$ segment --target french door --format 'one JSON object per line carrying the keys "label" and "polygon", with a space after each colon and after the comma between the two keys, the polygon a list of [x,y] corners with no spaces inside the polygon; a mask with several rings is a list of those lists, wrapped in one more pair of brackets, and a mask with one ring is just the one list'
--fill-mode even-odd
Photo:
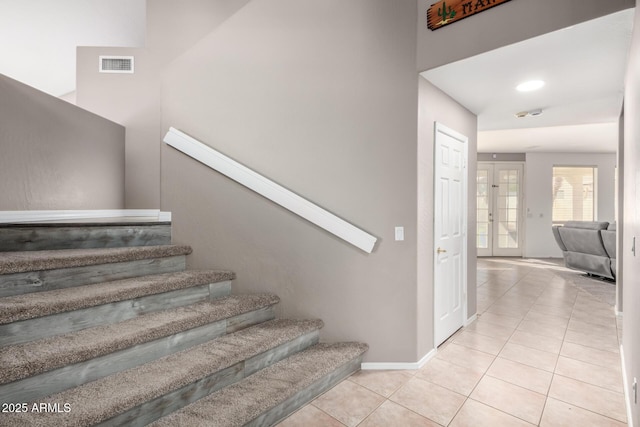
{"label": "french door", "polygon": [[522,256],[523,234],[523,217],[522,213],[523,197],[522,191],[523,185],[523,163],[491,163],[479,162],[477,172],[477,244],[478,256]]}

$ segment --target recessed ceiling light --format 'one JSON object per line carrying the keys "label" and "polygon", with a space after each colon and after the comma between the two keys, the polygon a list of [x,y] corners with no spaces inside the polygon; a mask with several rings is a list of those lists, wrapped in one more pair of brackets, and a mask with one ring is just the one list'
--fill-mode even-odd
{"label": "recessed ceiling light", "polygon": [[520,84],[516,87],[516,90],[523,92],[527,92],[537,90],[541,88],[545,85],[545,82],[541,80],[533,80],[525,82],[524,82]]}

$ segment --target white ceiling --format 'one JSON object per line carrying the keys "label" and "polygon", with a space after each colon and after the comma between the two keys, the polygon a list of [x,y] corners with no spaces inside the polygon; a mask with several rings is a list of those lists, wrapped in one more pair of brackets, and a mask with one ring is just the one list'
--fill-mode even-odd
{"label": "white ceiling", "polygon": [[[618,138],[617,121],[621,112],[624,79],[633,23],[633,8],[616,13],[424,72],[424,77],[478,116],[478,152],[580,151],[585,152],[616,152]],[[546,84],[541,90],[527,93],[518,92],[514,89],[519,83],[534,79],[544,80]],[[519,119],[514,116],[516,112],[543,109],[543,115]]]}
{"label": "white ceiling", "polygon": [[75,91],[76,46],[110,46],[129,47],[144,46],[146,26],[146,0],[0,0],[0,73],[8,76],[55,96],[59,96]]}

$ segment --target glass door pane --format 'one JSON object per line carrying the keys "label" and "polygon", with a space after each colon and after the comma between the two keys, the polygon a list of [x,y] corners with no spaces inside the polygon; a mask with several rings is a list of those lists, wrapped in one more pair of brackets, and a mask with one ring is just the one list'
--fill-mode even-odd
{"label": "glass door pane", "polygon": [[477,248],[481,249],[485,249],[489,248],[489,218],[491,199],[490,201],[489,178],[489,169],[478,169],[477,174]]}
{"label": "glass door pane", "polygon": [[497,193],[495,203],[494,217],[496,226],[494,231],[496,244],[494,248],[493,254],[500,256],[514,256],[521,255],[521,211],[522,165],[516,164],[495,164],[495,171],[494,176]]}

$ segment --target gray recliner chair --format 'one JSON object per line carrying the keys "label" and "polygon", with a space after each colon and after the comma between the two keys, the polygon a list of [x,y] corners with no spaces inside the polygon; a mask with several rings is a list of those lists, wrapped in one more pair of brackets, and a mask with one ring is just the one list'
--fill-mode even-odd
{"label": "gray recliner chair", "polygon": [[553,226],[553,233],[557,243],[563,252],[566,267],[615,280],[616,234],[615,224],[610,224],[606,222],[593,222],[571,221],[562,226]]}

